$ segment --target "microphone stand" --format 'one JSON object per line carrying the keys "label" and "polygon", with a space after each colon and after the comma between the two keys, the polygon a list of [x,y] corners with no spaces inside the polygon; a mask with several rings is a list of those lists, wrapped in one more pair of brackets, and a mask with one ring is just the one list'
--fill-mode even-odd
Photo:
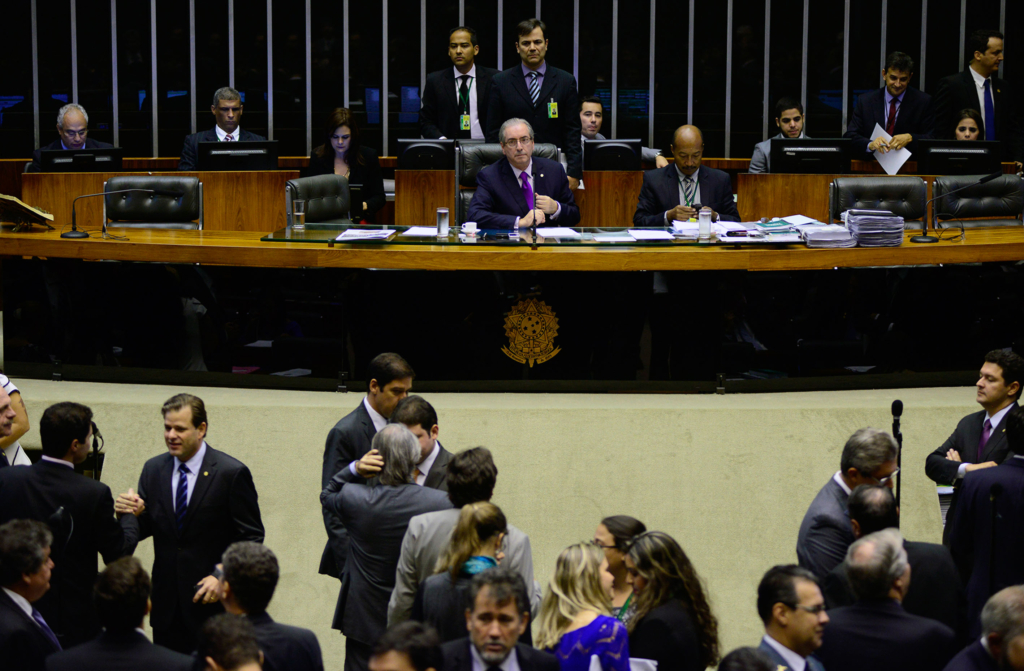
{"label": "microphone stand", "polygon": [[[105,196],[110,194],[134,192],[148,193],[153,195],[166,196],[177,198],[185,195],[181,192],[167,191],[156,189],[131,188],[129,189],[116,190],[90,194],[84,194],[74,198],[72,208],[72,230],[61,233],[60,237],[67,239],[81,239],[90,237],[88,233],[77,229],[76,220],[76,212],[75,207],[78,200],[82,198]],[[106,234],[106,220],[102,225],[103,234]]]}
{"label": "microphone stand", "polygon": [[[960,187],[952,190],[939,196],[934,197],[925,203],[926,213],[928,205],[939,199],[960,191],[966,189],[995,180],[1002,175],[1001,171],[981,177],[977,182]],[[924,218],[924,228],[922,235],[914,236],[909,240],[913,243],[935,243],[939,241],[938,237],[932,236],[927,234],[927,217]],[[938,215],[934,213],[933,207],[933,230],[937,230],[937,223]]]}
{"label": "microphone stand", "polygon": [[897,461],[896,488],[895,498],[897,509],[900,507],[901,487],[901,467],[903,440],[900,425],[900,419],[902,411],[902,401],[895,401],[893,404],[893,421],[892,428],[893,436],[897,442],[898,447],[897,456]]}

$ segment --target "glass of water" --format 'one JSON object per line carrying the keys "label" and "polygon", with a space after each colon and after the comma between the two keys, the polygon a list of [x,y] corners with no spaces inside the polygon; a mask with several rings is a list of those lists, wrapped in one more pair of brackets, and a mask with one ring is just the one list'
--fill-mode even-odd
{"label": "glass of water", "polygon": [[304,231],[305,227],[306,209],[306,200],[292,200],[292,227],[294,231]]}

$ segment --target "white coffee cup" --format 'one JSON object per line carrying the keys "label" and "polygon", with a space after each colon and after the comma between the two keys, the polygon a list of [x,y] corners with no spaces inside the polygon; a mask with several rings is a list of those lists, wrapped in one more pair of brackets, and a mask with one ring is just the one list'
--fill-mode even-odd
{"label": "white coffee cup", "polygon": [[476,237],[478,231],[477,222],[466,222],[461,225],[461,229],[464,234],[468,237]]}

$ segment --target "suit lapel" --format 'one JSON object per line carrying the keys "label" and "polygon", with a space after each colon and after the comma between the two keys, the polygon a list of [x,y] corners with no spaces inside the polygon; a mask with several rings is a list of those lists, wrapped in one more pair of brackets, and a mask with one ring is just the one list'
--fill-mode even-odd
{"label": "suit lapel", "polygon": [[444,83],[445,92],[444,94],[449,102],[457,110],[461,110],[460,109],[456,87],[457,86],[453,70],[451,69],[445,70],[442,78]]}
{"label": "suit lapel", "polygon": [[557,82],[557,74],[553,67],[548,67],[544,77],[543,83],[538,98],[538,105],[545,105],[549,97]]}
{"label": "suit lapel", "polygon": [[35,620],[27,614],[2,590],[0,590],[0,607],[6,608],[22,620],[30,625],[30,631],[40,640],[44,641],[48,648],[54,651],[58,650],[47,635],[46,635]]}
{"label": "suit lapel", "polygon": [[435,488],[441,479],[446,470],[449,459],[449,454],[438,441],[439,452],[424,482],[424,486],[430,488]]}
{"label": "suit lapel", "polygon": [[[160,517],[163,519],[168,520],[172,530],[176,532],[175,509],[172,476],[177,460],[168,453],[165,459],[162,460],[159,466],[158,476],[157,480],[158,484],[158,490],[155,494],[161,505],[161,507],[168,511],[169,515]],[[153,524],[159,523],[156,517],[152,517]],[[153,496],[153,492],[146,495]]]}
{"label": "suit lapel", "polygon": [[529,94],[526,84],[521,65],[516,65],[512,70],[511,77],[513,84],[513,86],[522,97],[528,106],[532,108],[535,107]]}
{"label": "suit lapel", "polygon": [[196,481],[188,505],[185,517],[182,524],[182,536],[187,530],[210,486],[211,482],[215,479],[218,465],[215,451],[207,444],[206,452],[196,477]]}
{"label": "suit lapel", "polygon": [[681,204],[679,193],[679,173],[674,164],[664,169],[664,180],[662,188],[666,190],[668,196],[665,202],[669,204],[668,210]]}

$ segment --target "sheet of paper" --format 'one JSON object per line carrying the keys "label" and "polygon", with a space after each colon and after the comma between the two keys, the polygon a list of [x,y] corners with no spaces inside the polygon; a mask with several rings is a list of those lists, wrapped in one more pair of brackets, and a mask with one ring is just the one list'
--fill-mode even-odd
{"label": "sheet of paper", "polygon": [[[912,155],[910,151],[904,148],[898,150],[890,151],[886,153],[876,150],[873,154],[878,162],[889,175],[895,175],[902,166]],[[887,142],[893,138],[876,122],[870,140],[873,141],[879,137],[883,137]]]}
{"label": "sheet of paper", "polygon": [[566,227],[540,227],[536,229],[536,234],[542,237],[549,238],[572,239],[580,239],[582,235],[578,232]]}
{"label": "sheet of paper", "polygon": [[628,232],[633,239],[638,241],[643,240],[673,240],[674,238],[672,234],[663,230],[629,229]]}
{"label": "sheet of paper", "polygon": [[815,223],[823,223],[804,215],[796,214],[798,215],[791,215],[781,219],[792,225],[799,225]]}
{"label": "sheet of paper", "polygon": [[631,235],[618,233],[599,233],[594,235],[594,241],[601,243],[630,243],[636,241]]}
{"label": "sheet of paper", "polygon": [[402,236],[413,237],[435,237],[437,233],[436,227],[420,226],[414,226],[407,229],[401,233]]}
{"label": "sheet of paper", "polygon": [[386,239],[396,232],[393,230],[367,230],[349,229],[338,235],[335,239],[339,241],[352,240],[361,240]]}
{"label": "sheet of paper", "polygon": [[672,225],[673,231],[678,234],[698,236],[699,232],[699,223],[694,221],[673,220]]}

